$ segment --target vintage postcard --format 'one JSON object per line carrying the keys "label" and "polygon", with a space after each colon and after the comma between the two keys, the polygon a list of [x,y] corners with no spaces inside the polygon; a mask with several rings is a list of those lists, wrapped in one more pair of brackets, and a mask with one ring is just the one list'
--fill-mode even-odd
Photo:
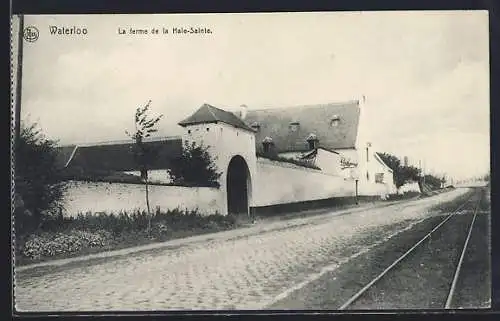
{"label": "vintage postcard", "polygon": [[367,12],[198,14],[12,15],[12,102],[14,154],[13,209],[14,300],[16,312],[136,312],[186,310],[404,310],[487,309],[491,307],[490,216],[489,44],[488,11]]}

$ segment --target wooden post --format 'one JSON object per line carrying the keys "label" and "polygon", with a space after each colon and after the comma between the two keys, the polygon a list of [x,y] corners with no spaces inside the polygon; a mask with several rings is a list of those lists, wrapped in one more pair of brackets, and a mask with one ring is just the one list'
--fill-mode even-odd
{"label": "wooden post", "polygon": [[356,205],[359,205],[358,194],[358,179],[356,179],[355,182],[355,195]]}

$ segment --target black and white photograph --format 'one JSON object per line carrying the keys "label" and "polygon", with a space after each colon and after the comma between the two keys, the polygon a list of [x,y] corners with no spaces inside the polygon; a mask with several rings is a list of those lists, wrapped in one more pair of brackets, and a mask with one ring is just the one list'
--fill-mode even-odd
{"label": "black and white photograph", "polygon": [[377,311],[490,309],[492,283],[491,250],[490,90],[489,15],[487,10],[440,11],[371,11],[173,14],[79,14],[11,15],[12,155],[12,211],[13,300],[15,312],[58,313],[182,311]]}

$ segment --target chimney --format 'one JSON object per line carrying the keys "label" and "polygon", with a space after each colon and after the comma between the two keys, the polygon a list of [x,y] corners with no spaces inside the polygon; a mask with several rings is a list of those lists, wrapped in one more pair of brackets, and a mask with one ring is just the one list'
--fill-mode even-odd
{"label": "chimney", "polygon": [[248,109],[247,105],[243,104],[240,107],[240,113],[239,111],[240,117],[243,121],[246,117]]}
{"label": "chimney", "polygon": [[406,155],[404,158],[404,166],[407,167],[408,165],[408,158]]}
{"label": "chimney", "polygon": [[274,144],[272,138],[267,136],[262,141],[263,149],[265,154],[268,154],[273,152],[272,147]]}

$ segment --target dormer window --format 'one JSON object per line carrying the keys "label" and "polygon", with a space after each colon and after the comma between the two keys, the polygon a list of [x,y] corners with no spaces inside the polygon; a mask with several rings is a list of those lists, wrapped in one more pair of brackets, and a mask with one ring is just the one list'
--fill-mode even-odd
{"label": "dormer window", "polygon": [[337,127],[339,125],[340,121],[340,117],[338,115],[334,115],[331,119],[330,122],[330,126],[333,127]]}
{"label": "dormer window", "polygon": [[271,150],[271,146],[274,144],[272,138],[267,136],[262,140],[263,148],[265,153],[269,153]]}
{"label": "dormer window", "polygon": [[289,126],[290,131],[294,132],[298,131],[300,125],[298,121],[294,121],[290,123]]}
{"label": "dormer window", "polygon": [[317,137],[314,133],[310,133],[306,140],[307,141],[309,145],[309,149],[311,150],[316,149],[319,141]]}
{"label": "dormer window", "polygon": [[260,124],[256,122],[254,122],[251,124],[251,128],[255,130],[255,131],[259,131],[260,129]]}

